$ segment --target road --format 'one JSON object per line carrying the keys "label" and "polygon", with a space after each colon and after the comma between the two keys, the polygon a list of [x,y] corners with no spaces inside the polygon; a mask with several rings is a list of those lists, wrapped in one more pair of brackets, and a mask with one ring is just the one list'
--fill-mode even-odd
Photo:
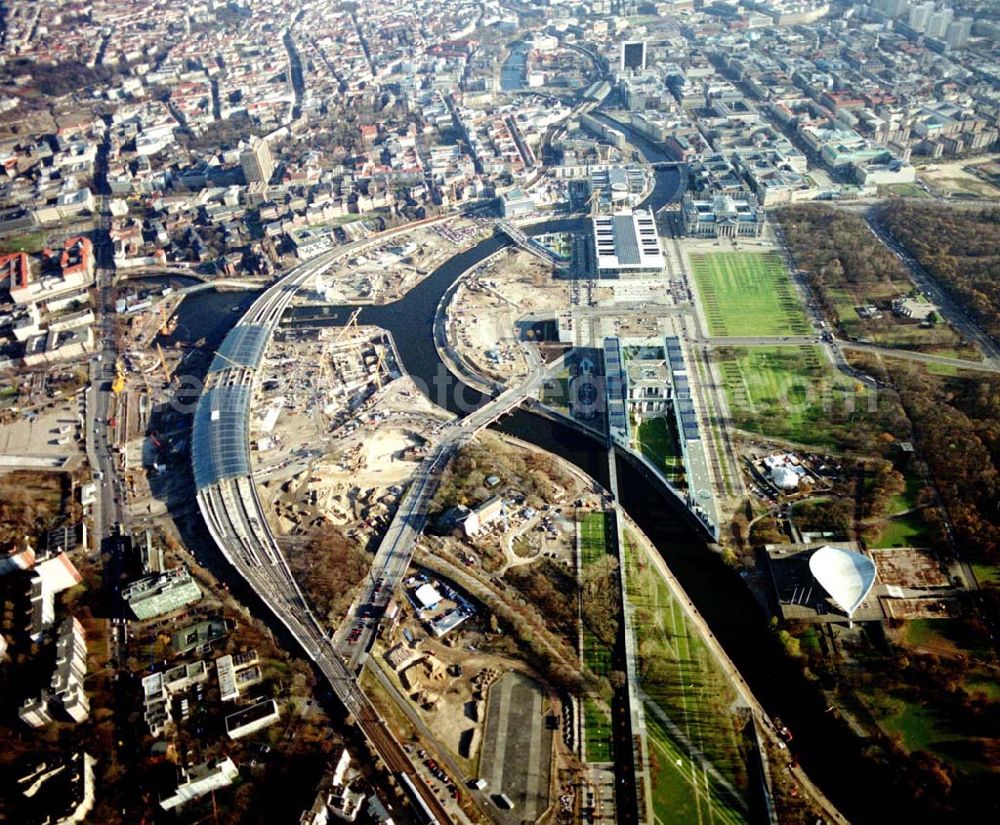
{"label": "road", "polygon": [[[866,344],[828,337],[824,338],[814,335],[795,335],[782,337],[764,336],[722,337],[709,337],[700,343],[709,348],[734,347],[820,345],[836,353],[835,364],[839,365],[843,358],[841,350],[850,350],[874,353],[890,358],[896,358],[946,366],[972,371],[995,373],[1000,372],[1000,365],[989,360],[975,361],[948,357],[914,350],[894,348],[875,344]],[[845,360],[843,371],[859,377]]]}
{"label": "road", "polygon": [[[370,581],[348,614],[355,617],[354,622],[345,622],[335,633],[336,649],[354,672],[362,666],[378,632],[378,618],[383,614],[390,599],[400,585],[410,564],[417,542],[426,524],[429,506],[436,491],[441,473],[458,448],[476,433],[529,398],[543,385],[548,369],[534,350],[527,350],[530,372],[520,383],[508,389],[464,418],[443,428],[438,443],[419,466],[379,546],[370,568]],[[357,636],[352,640],[350,633],[356,628]]]}
{"label": "road", "polygon": [[995,367],[1000,366],[1000,347],[965,311],[909,253],[880,222],[878,208],[870,208],[864,212],[864,218],[872,234],[900,260],[907,269],[911,278],[917,287],[938,307],[941,316],[953,326],[965,339],[974,343],[979,349],[988,363]]}

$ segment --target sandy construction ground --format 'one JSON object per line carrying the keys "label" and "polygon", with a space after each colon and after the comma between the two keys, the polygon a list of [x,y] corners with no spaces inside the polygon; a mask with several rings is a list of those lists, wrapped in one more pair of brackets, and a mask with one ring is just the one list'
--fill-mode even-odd
{"label": "sandy construction ground", "polygon": [[470,371],[504,383],[527,374],[528,365],[517,337],[516,322],[529,312],[552,312],[568,309],[571,298],[571,283],[567,279],[554,279],[551,266],[524,252],[512,250],[486,263],[469,275],[458,288],[448,308],[449,340],[454,342],[456,354]]}
{"label": "sandy construction ground", "polygon": [[1000,197],[1000,189],[972,172],[968,170],[976,165],[967,160],[952,163],[929,165],[918,168],[918,175],[935,195],[968,194],[988,198]]}
{"label": "sandy construction ground", "polygon": [[352,303],[384,304],[397,300],[419,283],[453,255],[488,236],[492,225],[479,219],[458,217],[451,220],[392,236],[343,259],[315,284],[313,299],[335,304]]}

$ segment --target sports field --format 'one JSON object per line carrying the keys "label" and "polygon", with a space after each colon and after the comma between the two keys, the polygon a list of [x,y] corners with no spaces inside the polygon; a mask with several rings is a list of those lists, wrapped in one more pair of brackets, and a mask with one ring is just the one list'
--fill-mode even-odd
{"label": "sports field", "polygon": [[776,336],[809,334],[810,327],[790,277],[777,253],[739,252],[693,253],[690,258],[701,304],[709,326],[709,333],[714,336]]}
{"label": "sports field", "polygon": [[627,552],[627,581],[629,598],[635,609],[635,623],[640,669],[640,686],[645,696],[645,713],[655,769],[652,773],[654,808],[660,822],[746,822],[748,806],[744,798],[748,781],[739,733],[744,720],[733,709],[735,693],[667,585],[643,552],[630,540]]}

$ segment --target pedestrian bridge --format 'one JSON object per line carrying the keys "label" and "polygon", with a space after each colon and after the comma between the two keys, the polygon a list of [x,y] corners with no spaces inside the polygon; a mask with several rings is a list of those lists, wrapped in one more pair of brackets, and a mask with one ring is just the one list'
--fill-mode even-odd
{"label": "pedestrian bridge", "polygon": [[497,230],[506,235],[520,248],[557,267],[565,267],[565,262],[559,259],[553,252],[537,241],[529,237],[521,230],[508,221],[502,220],[496,223]]}

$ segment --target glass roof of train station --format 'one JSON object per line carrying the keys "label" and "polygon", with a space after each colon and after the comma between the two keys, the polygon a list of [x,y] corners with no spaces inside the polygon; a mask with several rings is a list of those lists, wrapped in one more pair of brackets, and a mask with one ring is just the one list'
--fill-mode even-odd
{"label": "glass roof of train station", "polygon": [[209,373],[217,372],[234,367],[256,369],[260,364],[269,333],[269,328],[262,325],[241,325],[233,328],[224,339],[210,365]]}
{"label": "glass roof of train station", "polygon": [[196,408],[193,425],[192,462],[196,489],[200,490],[222,480],[250,474],[250,464],[247,437],[250,407],[250,385],[212,387],[203,393]]}

